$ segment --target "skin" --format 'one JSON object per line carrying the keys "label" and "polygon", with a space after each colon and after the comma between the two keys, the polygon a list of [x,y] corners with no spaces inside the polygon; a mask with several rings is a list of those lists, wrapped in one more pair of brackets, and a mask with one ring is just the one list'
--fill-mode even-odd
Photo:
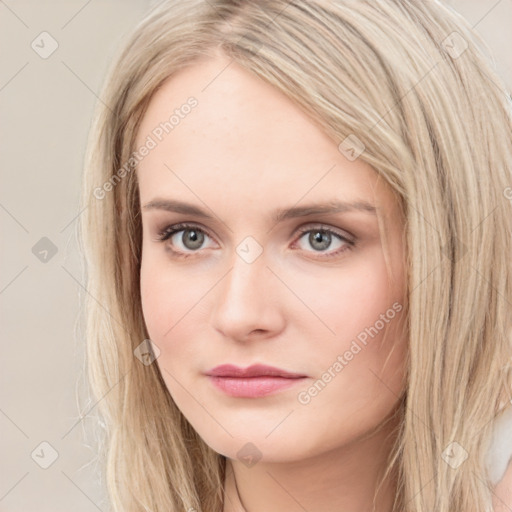
{"label": "skin", "polygon": [[[384,482],[373,510],[373,494],[390,449],[396,420],[389,419],[402,392],[407,344],[403,330],[404,310],[395,314],[345,366],[306,405],[298,400],[349,348],[358,335],[372,325],[396,303],[405,307],[403,219],[392,191],[361,158],[350,162],[321,128],[280,92],[251,74],[221,55],[196,62],[168,79],[153,97],[137,134],[137,148],[155,128],[192,95],[199,104],[137,165],[143,229],[141,288],[143,311],[149,336],[161,352],[156,361],[175,404],[209,446],[227,458],[228,477],[233,470],[241,502],[232,483],[227,485],[224,512],[246,511],[390,511],[395,490],[393,477]],[[307,376],[300,383],[277,394],[261,398],[233,398],[215,388],[203,373],[224,362],[244,367],[260,362]],[[374,213],[358,210],[285,219],[277,224],[269,218],[273,210],[332,200],[365,201],[376,207],[383,224]],[[145,206],[156,199],[178,199],[207,210],[212,219]],[[164,242],[156,240],[161,229],[185,221],[207,231],[202,244],[194,245],[183,230]],[[333,234],[322,249],[298,228],[318,230],[319,226],[357,239],[353,246]],[[250,264],[237,254],[237,247],[249,236],[255,239],[263,252]],[[244,445],[257,462],[251,466],[237,455]],[[392,280],[386,271],[384,246],[387,250]],[[185,259],[172,254],[171,249],[191,255]],[[256,246],[240,246],[251,252]]]}

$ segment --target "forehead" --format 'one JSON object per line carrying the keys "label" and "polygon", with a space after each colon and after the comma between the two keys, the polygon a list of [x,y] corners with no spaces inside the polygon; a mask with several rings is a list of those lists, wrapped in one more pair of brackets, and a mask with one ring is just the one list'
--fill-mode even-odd
{"label": "forehead", "polygon": [[153,147],[138,164],[137,173],[142,200],[150,200],[155,196],[176,195],[209,198],[213,195],[220,201],[238,201],[246,206],[274,207],[306,199],[313,201],[335,197],[341,200],[368,200],[380,205],[389,202],[389,194],[377,180],[377,173],[360,158],[350,162],[338,149],[338,145],[292,101],[275,88],[228,59],[217,57],[198,61],[168,78],[154,95],[140,125],[136,141],[136,149],[146,144]]}

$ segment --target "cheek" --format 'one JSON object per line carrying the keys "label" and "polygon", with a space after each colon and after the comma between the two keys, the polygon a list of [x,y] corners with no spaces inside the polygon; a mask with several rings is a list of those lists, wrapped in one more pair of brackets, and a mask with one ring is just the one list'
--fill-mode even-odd
{"label": "cheek", "polygon": [[173,289],[168,286],[172,286],[165,274],[161,272],[157,266],[151,264],[143,258],[141,269],[141,298],[143,314],[150,338],[156,340],[161,338],[162,333],[172,327],[172,319],[169,314],[177,305],[174,298],[175,294],[168,292]]}
{"label": "cheek", "polygon": [[[364,341],[366,330],[376,325],[377,330],[382,331],[394,324],[400,310],[404,309],[404,289],[402,275],[395,268],[395,279],[390,281],[381,249],[376,247],[374,251],[367,251],[363,257],[351,261],[345,266],[306,273],[295,279],[294,289],[303,301],[324,325],[325,346],[336,345],[337,349],[343,348],[344,344],[361,334],[360,338]],[[303,326],[308,331],[312,327],[321,327],[320,322],[315,322],[312,316],[308,315]],[[288,279],[293,281],[293,277],[289,274]]]}
{"label": "cheek", "polygon": [[170,334],[175,327],[191,308],[196,303],[200,300],[202,286],[198,289],[198,283],[193,283],[193,276],[189,275],[189,279],[182,279],[180,270],[171,267],[162,257],[152,254],[148,251],[142,258],[140,281],[142,309],[145,321],[150,335],[156,340]]}
{"label": "cheek", "polygon": [[[351,265],[350,271],[345,268],[336,273],[311,275],[297,282],[297,292],[311,308],[321,323],[308,318],[301,327],[301,331],[307,333],[309,339],[315,339],[315,351],[309,347],[304,347],[312,366],[318,370],[316,377],[327,383],[328,390],[322,392],[323,397],[315,401],[319,404],[341,397],[354,402],[380,396],[386,386],[398,396],[402,388],[407,346],[406,335],[404,331],[405,303],[403,275],[398,268],[393,268],[395,279],[390,281],[381,250],[377,249]],[[314,335],[314,331],[323,332],[323,336]],[[396,395],[390,392],[390,400]],[[318,389],[324,389],[320,382]]]}
{"label": "cheek", "polygon": [[168,390],[182,411],[187,409],[188,395],[181,396],[179,382],[183,382],[183,373],[188,366],[183,363],[195,360],[193,343],[183,343],[183,340],[192,340],[197,334],[189,321],[192,305],[197,303],[200,297],[198,293],[194,291],[194,285],[188,282],[188,287],[179,277],[179,272],[170,270],[167,265],[153,261],[149,258],[141,263],[141,298],[143,315],[149,338],[158,348],[160,353],[156,361]]}

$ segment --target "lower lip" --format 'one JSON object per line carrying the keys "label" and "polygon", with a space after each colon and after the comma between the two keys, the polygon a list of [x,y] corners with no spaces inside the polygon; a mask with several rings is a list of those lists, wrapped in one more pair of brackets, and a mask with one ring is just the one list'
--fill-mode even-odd
{"label": "lower lip", "polygon": [[304,381],[306,377],[294,378],[275,377],[269,376],[242,378],[227,377],[209,376],[211,382],[219,389],[228,395],[241,398],[258,398],[277,393]]}

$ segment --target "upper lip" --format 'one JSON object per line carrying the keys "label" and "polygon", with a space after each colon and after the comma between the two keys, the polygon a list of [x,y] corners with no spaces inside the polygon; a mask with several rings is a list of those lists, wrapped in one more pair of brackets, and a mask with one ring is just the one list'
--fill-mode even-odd
{"label": "upper lip", "polygon": [[224,365],[217,366],[207,372],[207,375],[211,376],[239,378],[256,377],[268,376],[290,378],[298,378],[305,377],[305,375],[289,372],[279,368],[261,364],[252,365],[246,368],[242,368],[231,364],[222,364]]}

